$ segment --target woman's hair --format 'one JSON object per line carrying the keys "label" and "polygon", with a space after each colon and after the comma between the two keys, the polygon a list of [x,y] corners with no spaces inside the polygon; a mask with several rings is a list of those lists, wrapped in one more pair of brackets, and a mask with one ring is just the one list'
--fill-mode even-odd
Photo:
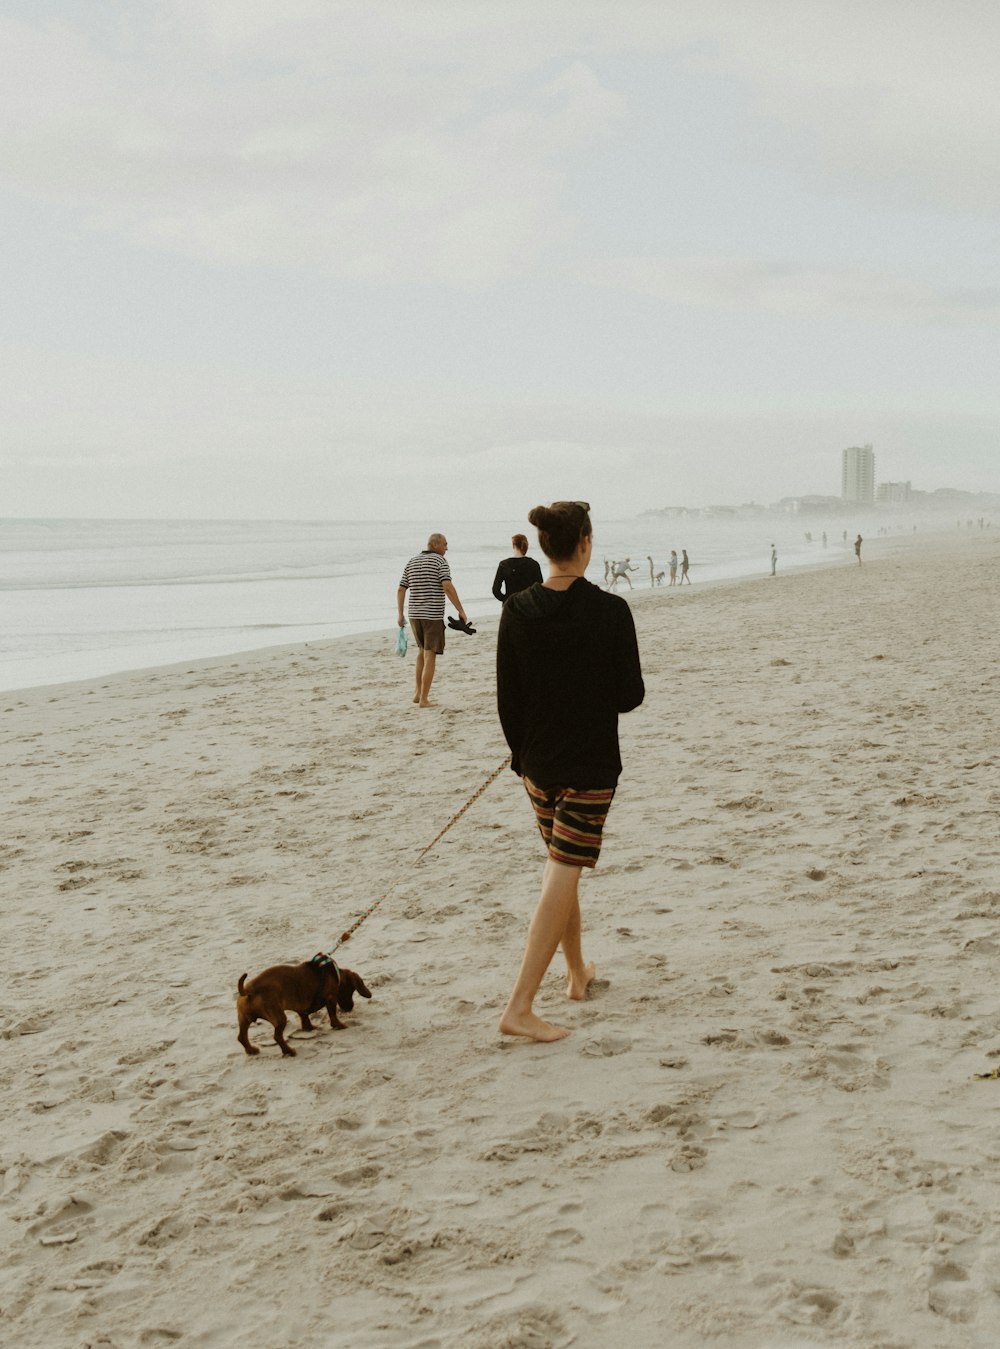
{"label": "woman's hair", "polygon": [[528,521],[537,528],[540,547],[545,555],[552,561],[566,561],[573,555],[581,539],[593,534],[588,507],[583,502],[560,501],[548,506],[537,506],[528,513]]}
{"label": "woman's hair", "polygon": [[518,533],[513,535],[511,539],[511,544],[516,550],[522,554],[526,553],[528,546],[528,538],[523,534]]}

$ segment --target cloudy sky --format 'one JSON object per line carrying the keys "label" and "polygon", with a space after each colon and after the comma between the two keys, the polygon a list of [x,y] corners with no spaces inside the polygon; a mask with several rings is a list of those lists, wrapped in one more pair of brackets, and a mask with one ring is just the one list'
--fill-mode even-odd
{"label": "cloudy sky", "polygon": [[1000,174],[999,9],[994,0],[376,0],[0,0],[0,516],[48,515],[503,518],[538,500],[583,496],[619,518],[655,505],[766,501],[804,492],[838,493],[841,448],[872,441],[877,479],[1000,491]]}

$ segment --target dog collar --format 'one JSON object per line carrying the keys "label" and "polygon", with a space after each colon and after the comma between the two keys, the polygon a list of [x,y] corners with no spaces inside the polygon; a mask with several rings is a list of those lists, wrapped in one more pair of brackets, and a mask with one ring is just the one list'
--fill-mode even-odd
{"label": "dog collar", "polygon": [[338,965],[329,954],[319,952],[311,960],[311,964],[320,968],[331,968],[339,980],[340,973]]}

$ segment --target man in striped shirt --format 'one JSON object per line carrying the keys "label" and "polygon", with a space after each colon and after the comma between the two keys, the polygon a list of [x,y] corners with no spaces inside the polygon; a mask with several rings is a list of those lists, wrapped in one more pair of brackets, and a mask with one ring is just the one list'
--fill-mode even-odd
{"label": "man in striped shirt", "polygon": [[409,590],[408,612],[410,624],[418,649],[416,661],[416,687],[413,702],[424,708],[432,706],[428,697],[435,670],[436,658],[445,649],[445,596],[450,601],[463,622],[469,621],[451,579],[450,570],[444,556],[448,546],[446,536],[434,532],[429,538],[426,549],[409,560],[404,569],[397,592],[398,626],[404,627],[404,598]]}

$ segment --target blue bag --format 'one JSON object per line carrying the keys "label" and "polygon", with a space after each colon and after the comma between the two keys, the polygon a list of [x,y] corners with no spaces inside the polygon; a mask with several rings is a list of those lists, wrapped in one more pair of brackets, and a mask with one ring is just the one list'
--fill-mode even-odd
{"label": "blue bag", "polygon": [[407,651],[407,636],[405,626],[398,627],[398,633],[396,645],[396,654],[404,658]]}

